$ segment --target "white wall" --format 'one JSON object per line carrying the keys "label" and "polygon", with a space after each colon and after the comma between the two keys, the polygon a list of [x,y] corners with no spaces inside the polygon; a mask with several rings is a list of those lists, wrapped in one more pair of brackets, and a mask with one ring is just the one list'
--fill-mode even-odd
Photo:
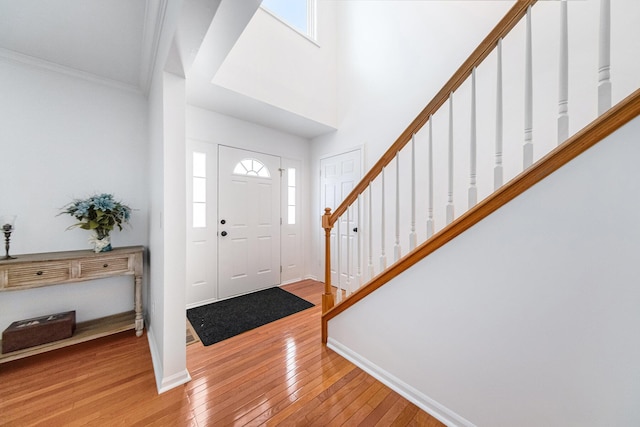
{"label": "white wall", "polygon": [[640,364],[640,346],[635,338],[640,324],[637,255],[640,251],[640,229],[637,225],[638,198],[628,196],[637,193],[640,121],[637,119],[410,269],[348,311],[329,322],[330,344],[353,356],[400,388],[425,408],[434,409],[453,424],[488,426],[514,426],[561,425],[565,426],[640,425]]}
{"label": "white wall", "polygon": [[163,290],[165,282],[164,271],[164,262],[165,256],[163,232],[164,181],[164,90],[163,73],[160,71],[155,73],[151,85],[148,99],[149,129],[149,235],[148,259],[149,265],[148,273],[149,285],[145,304],[147,316],[145,324],[154,365],[154,369],[158,386],[162,383],[164,352],[164,323],[163,319],[164,305],[164,297]]}
{"label": "white wall", "polygon": [[154,78],[149,99],[150,129],[150,156],[151,160],[150,175],[152,184],[150,189],[151,209],[149,254],[150,278],[148,309],[149,317],[148,328],[150,348],[153,360],[158,391],[163,392],[191,380],[186,365],[186,351],[184,343],[186,334],[185,297],[186,234],[185,167],[185,78],[161,71]]}
{"label": "white wall", "polygon": [[[302,197],[300,203],[302,221],[301,225],[302,235],[302,253],[305,254],[303,275],[308,277],[310,264],[309,253],[309,235],[310,231],[309,216],[310,197],[309,180],[309,140],[234,118],[192,106],[187,106],[186,115],[186,125],[187,139],[198,142],[212,144],[217,152],[217,145],[223,145],[270,154],[294,160],[299,160],[302,168],[300,179]],[[214,173],[210,185],[217,190],[217,159],[213,159],[214,165]],[[210,208],[217,213],[217,195]]]}
{"label": "white wall", "polygon": [[[147,130],[146,101],[143,95],[112,88],[108,86],[0,59],[0,114],[2,121],[0,128],[0,213],[17,214],[16,229],[11,238],[11,254],[90,249],[88,232],[80,229],[65,230],[76,221],[69,216],[57,216],[61,208],[75,198],[83,198],[96,193],[111,193],[134,209],[130,226],[112,233],[113,246],[147,245]],[[76,310],[78,322],[134,309],[131,277],[122,277],[29,290],[0,293],[0,330],[4,330],[12,321],[61,311]]]}
{"label": "white wall", "polygon": [[335,16],[336,2],[321,1],[317,3],[318,25],[318,42],[314,43],[286,25],[265,10],[259,8],[214,78],[213,83],[332,127],[337,126],[336,105],[337,89],[336,60],[337,33],[335,27]]}

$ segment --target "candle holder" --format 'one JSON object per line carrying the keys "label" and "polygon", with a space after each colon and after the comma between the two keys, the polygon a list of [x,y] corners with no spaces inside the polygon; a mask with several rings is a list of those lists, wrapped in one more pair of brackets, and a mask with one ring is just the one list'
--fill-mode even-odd
{"label": "candle holder", "polygon": [[16,215],[5,215],[0,217],[0,226],[1,230],[4,234],[5,238],[5,245],[6,255],[3,259],[7,260],[10,259],[14,259],[16,258],[9,255],[10,242],[10,238],[11,234],[15,229],[15,223]]}

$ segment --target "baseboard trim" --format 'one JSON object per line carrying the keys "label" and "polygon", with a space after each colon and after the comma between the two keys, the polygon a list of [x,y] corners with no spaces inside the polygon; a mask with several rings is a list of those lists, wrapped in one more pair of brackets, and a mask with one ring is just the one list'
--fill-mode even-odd
{"label": "baseboard trim", "polygon": [[327,343],[328,347],[366,372],[426,412],[446,425],[451,427],[456,426],[475,427],[474,424],[442,405],[406,383],[345,346],[341,343],[329,337]]}
{"label": "baseboard trim", "polygon": [[299,278],[292,279],[285,281],[281,282],[278,286],[281,286],[279,287],[293,283],[299,282],[300,281],[304,279],[301,277],[297,277]]}
{"label": "baseboard trim", "polygon": [[[147,335],[154,372],[157,388],[159,393],[160,385],[162,382],[162,368],[160,365],[160,358],[155,339],[153,330],[151,327],[147,326]],[[149,321],[145,324],[149,326]]]}
{"label": "baseboard trim", "polygon": [[163,370],[152,327],[147,329],[147,335],[152,361],[158,394],[161,394],[171,389],[184,384],[191,380],[190,374],[186,369],[169,377],[164,378],[163,374]]}
{"label": "baseboard trim", "polygon": [[193,308],[199,307],[205,305],[219,301],[217,298],[211,298],[206,300],[205,300],[194,303],[187,304],[186,307],[187,310]]}
{"label": "baseboard trim", "polygon": [[158,386],[158,393],[160,394],[179,386],[187,383],[192,380],[189,373],[186,369],[182,371],[163,379],[162,384]]}

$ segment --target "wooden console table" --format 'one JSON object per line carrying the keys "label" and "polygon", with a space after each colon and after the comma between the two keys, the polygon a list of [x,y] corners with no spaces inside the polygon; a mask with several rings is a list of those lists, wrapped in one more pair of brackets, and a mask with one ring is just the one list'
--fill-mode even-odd
{"label": "wooden console table", "polygon": [[144,325],[142,313],[142,287],[144,246],[139,246],[117,248],[108,252],[98,253],[88,250],[18,255],[16,259],[0,260],[0,291],[15,291],[32,288],[57,285],[123,275],[130,275],[134,277],[134,311],[114,315],[79,323],[73,336],[69,338],[4,354],[0,353],[0,364],[21,358],[135,328],[137,337],[142,335]]}

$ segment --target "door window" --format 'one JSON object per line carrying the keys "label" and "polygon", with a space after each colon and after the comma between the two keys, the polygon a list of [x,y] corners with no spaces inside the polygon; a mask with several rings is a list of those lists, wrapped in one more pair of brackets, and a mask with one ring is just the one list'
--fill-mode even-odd
{"label": "door window", "polygon": [[260,161],[256,159],[247,159],[242,160],[235,165],[233,172],[234,175],[247,176],[252,176],[264,178],[270,178],[271,175],[267,167]]}

